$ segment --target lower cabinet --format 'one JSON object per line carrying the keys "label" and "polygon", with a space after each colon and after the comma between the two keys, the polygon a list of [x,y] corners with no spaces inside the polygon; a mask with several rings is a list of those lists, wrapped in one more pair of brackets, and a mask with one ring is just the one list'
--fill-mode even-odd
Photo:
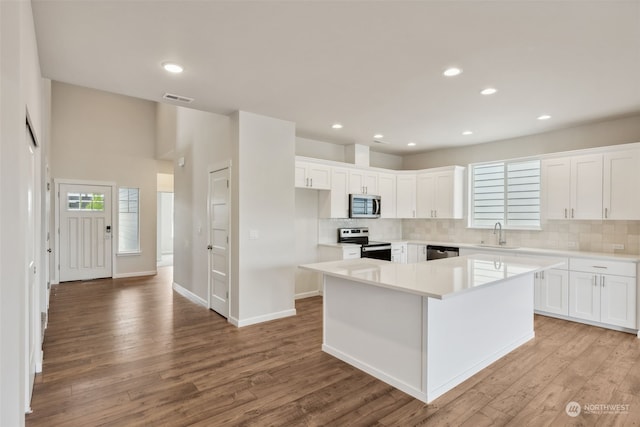
{"label": "lower cabinet", "polygon": [[534,306],[537,311],[562,315],[569,316],[569,271],[557,269],[552,269],[535,274],[535,299]]}
{"label": "lower cabinet", "polygon": [[569,316],[581,319],[635,329],[636,325],[636,278],[605,274],[596,274],[589,272],[576,272],[572,271],[569,280],[570,290],[569,294],[570,302]]}
{"label": "lower cabinet", "polygon": [[428,260],[427,259],[427,244],[411,244],[411,243],[407,245],[408,250],[407,251],[407,263],[416,263]]}
{"label": "lower cabinet", "polygon": [[407,259],[408,245],[405,243],[392,243],[391,247],[392,247],[391,251],[392,251],[391,257],[392,257],[391,261],[395,263],[400,263],[405,264],[407,263]]}
{"label": "lower cabinet", "polygon": [[359,245],[345,245],[341,246],[335,245],[319,245],[318,257],[320,262],[341,260],[361,258],[361,249]]}

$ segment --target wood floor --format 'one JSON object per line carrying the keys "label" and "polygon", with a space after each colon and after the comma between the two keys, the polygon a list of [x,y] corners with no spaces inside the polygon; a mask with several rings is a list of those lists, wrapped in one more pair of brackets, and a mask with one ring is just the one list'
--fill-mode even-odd
{"label": "wood floor", "polygon": [[[157,277],[69,283],[52,288],[49,325],[44,345],[44,373],[37,376],[32,405],[33,413],[26,417],[26,426],[134,426],[138,425],[167,426],[260,426],[355,425],[400,426],[568,425],[605,426],[640,425],[640,340],[632,335],[539,316],[535,317],[536,338],[500,360],[427,406],[423,403],[321,352],[322,300],[318,297],[297,301],[295,317],[237,329],[215,314],[171,291],[171,268],[164,268]],[[570,400],[583,404],[629,404],[627,412],[608,414],[582,413],[573,419],[566,414],[565,407]]]}

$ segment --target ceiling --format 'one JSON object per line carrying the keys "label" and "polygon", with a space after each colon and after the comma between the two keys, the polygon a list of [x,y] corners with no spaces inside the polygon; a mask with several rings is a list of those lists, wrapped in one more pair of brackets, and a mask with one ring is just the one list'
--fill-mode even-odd
{"label": "ceiling", "polygon": [[[160,102],[165,91],[195,99],[189,107],[223,114],[243,110],[295,122],[298,136],[336,143],[372,145],[372,150],[399,154],[492,141],[548,131],[587,122],[640,113],[640,0],[628,1],[305,1],[77,0],[32,0],[38,46],[43,76],[55,80]],[[169,75],[160,65],[167,60],[183,65],[184,73]],[[443,71],[453,65],[464,71],[456,77],[443,77]],[[496,87],[498,93],[485,97],[478,92],[486,87]],[[373,135],[379,132],[389,144],[373,143]],[[542,113],[553,116],[547,121],[536,120]],[[337,131],[330,126],[337,121],[344,126]]]}

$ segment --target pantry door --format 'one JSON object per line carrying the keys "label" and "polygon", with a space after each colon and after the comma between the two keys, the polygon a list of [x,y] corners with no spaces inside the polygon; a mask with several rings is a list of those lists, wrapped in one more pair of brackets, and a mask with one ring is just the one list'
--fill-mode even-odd
{"label": "pantry door", "polygon": [[112,277],[112,246],[113,242],[112,211],[112,185],[60,184],[58,196],[59,224],[59,282]]}
{"label": "pantry door", "polygon": [[230,207],[229,188],[229,168],[209,172],[209,244],[208,248],[209,254],[209,307],[227,319],[229,315],[229,230],[230,221],[229,216]]}

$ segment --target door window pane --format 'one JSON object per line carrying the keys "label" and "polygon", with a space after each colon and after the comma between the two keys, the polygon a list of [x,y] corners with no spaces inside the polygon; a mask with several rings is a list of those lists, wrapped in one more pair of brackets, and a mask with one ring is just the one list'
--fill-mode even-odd
{"label": "door window pane", "polygon": [[67,193],[67,211],[104,211],[104,203],[105,197],[104,193]]}

